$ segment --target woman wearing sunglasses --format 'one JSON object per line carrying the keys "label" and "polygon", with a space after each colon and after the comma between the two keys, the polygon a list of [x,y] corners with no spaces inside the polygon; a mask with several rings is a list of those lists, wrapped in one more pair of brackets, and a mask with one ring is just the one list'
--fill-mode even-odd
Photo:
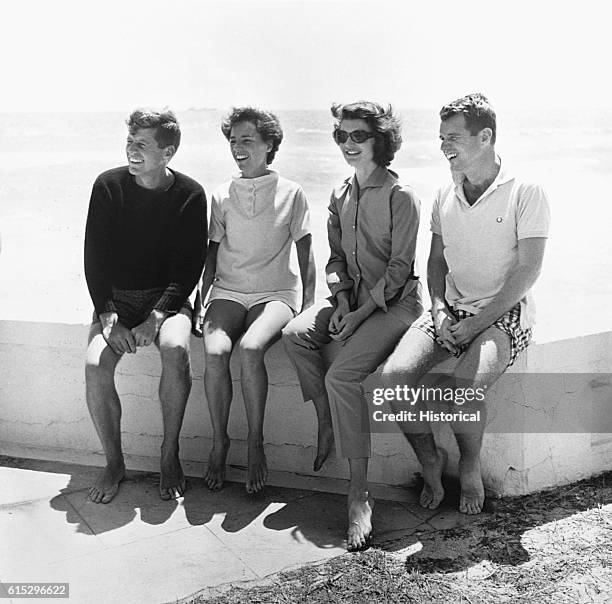
{"label": "woman wearing sunglasses", "polygon": [[[298,311],[308,308],[314,302],[315,268],[311,244],[308,204],[302,188],[269,168],[284,136],[278,118],[270,112],[250,107],[234,108],[221,125],[240,173],[213,193],[211,206],[210,243],[200,293],[202,302],[212,286],[205,313],[199,310],[204,341],[205,359],[204,385],[213,427],[213,441],[205,481],[210,490],[220,490],[225,477],[226,459],[230,442],[227,431],[232,392],[230,358],[233,347],[241,336],[240,350],[241,384],[248,425],[248,458],[246,489],[251,494],[262,489],[268,476],[263,446],[263,427],[268,381],[264,358],[265,351],[280,337],[281,330]],[[298,275],[289,255],[294,241],[302,284],[302,299],[298,300]]]}
{"label": "woman wearing sunglasses", "polygon": [[[390,354],[399,340],[422,311],[421,286],[415,272],[415,251],[419,219],[420,203],[411,189],[398,181],[398,176],[387,168],[401,144],[400,125],[391,108],[384,108],[375,103],[362,101],[346,105],[335,105],[330,109],[336,121],[333,138],[354,173],[332,192],[329,208],[328,227],[330,258],[326,268],[327,282],[332,296],[293,319],[283,330],[284,344],[296,368],[305,400],[313,400],[319,421],[319,442],[320,466],[330,451],[334,437],[339,456],[348,458],[350,477],[348,496],[348,523],[347,546],[350,551],[365,547],[370,535],[373,501],[368,492],[367,472],[370,449],[369,413],[361,384]],[[329,345],[333,361],[326,372],[321,350]],[[333,436],[330,426],[333,416]]]}

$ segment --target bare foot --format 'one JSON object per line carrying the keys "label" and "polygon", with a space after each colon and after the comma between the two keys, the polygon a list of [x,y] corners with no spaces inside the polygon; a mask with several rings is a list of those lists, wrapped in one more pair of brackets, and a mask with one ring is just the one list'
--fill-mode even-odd
{"label": "bare foot", "polygon": [[444,497],[444,491],[441,480],[442,473],[447,460],[447,454],[446,450],[442,448],[438,448],[437,453],[437,457],[435,463],[423,466],[422,473],[424,484],[419,500],[419,504],[423,507],[429,509],[437,509]]}
{"label": "bare foot", "polygon": [[334,438],[332,426],[327,424],[319,424],[318,431],[317,454],[314,462],[313,469],[316,473],[319,471],[329,456],[332,450],[334,442]]}
{"label": "bare foot", "polygon": [[368,544],[372,529],[371,519],[374,502],[367,491],[354,495],[349,492],[348,499],[348,516],[347,551],[357,551],[362,549]]}
{"label": "bare foot", "polygon": [[229,439],[227,438],[219,443],[215,441],[209,455],[208,466],[204,479],[207,486],[211,491],[218,491],[222,489],[225,480],[226,464],[226,458],[230,443]]}
{"label": "bare foot", "polygon": [[258,492],[264,487],[267,477],[267,469],[266,458],[264,453],[263,444],[260,443],[255,445],[249,445],[248,452],[248,462],[246,484],[246,491],[251,494]]}
{"label": "bare foot", "polygon": [[183,496],[186,487],[185,480],[181,465],[179,460],[178,451],[166,454],[162,454],[161,461],[161,467],[159,491],[161,500],[167,500],[176,499]]}
{"label": "bare foot", "polygon": [[125,465],[121,463],[116,465],[107,465],[97,478],[95,483],[90,489],[88,494],[91,501],[95,503],[108,503],[114,498],[118,491],[120,482],[125,478]]}
{"label": "bare foot", "polygon": [[461,490],[459,509],[460,512],[471,515],[480,513],[483,507],[485,496],[481,473],[480,462],[478,458],[475,462],[470,463],[460,460],[459,465],[459,474]]}

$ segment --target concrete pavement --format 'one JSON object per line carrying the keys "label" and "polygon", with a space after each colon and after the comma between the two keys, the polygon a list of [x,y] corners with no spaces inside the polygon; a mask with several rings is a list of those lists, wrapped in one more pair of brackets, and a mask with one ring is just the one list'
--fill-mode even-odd
{"label": "concrete pavement", "polygon": [[[158,474],[130,472],[111,504],[94,504],[87,499],[87,491],[100,470],[95,467],[46,461],[0,457],[0,582],[66,582],[70,584],[70,603],[146,603],[177,602],[204,590],[234,583],[259,581],[280,571],[346,554],[344,541],[346,516],[345,497],[340,494],[267,486],[263,493],[253,496],[246,494],[243,483],[229,483],[218,493],[209,492],[200,478],[188,478],[188,491],[179,501],[163,502],[158,497]],[[374,543],[428,531],[445,529],[470,520],[464,516],[445,507],[438,511],[424,510],[414,503],[377,500],[374,512]]]}

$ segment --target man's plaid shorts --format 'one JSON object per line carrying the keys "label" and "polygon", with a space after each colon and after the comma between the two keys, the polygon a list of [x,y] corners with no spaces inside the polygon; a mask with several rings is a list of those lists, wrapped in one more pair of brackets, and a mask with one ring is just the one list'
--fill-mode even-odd
{"label": "man's plaid shorts", "polygon": [[[508,334],[510,339],[511,351],[510,360],[508,366],[511,366],[520,352],[526,349],[531,340],[532,332],[531,328],[525,329],[521,328],[520,323],[520,304],[517,304],[493,323],[492,326],[496,327]],[[412,324],[411,329],[419,329],[435,340],[437,336],[435,330],[431,313],[429,310],[424,313]],[[452,312],[458,320],[473,316],[475,313],[470,313],[464,310],[457,309]],[[462,353],[468,348],[465,346],[460,349]]]}

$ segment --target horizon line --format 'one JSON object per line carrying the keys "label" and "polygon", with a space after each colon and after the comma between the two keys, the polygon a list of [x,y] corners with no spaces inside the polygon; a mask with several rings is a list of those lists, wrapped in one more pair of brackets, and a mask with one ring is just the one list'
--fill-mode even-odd
{"label": "horizon line", "polygon": [[[143,106],[158,107],[168,107],[175,112],[225,112],[234,107],[244,106],[240,104],[231,104],[225,107],[205,107],[184,106],[160,105],[155,104],[147,105],[138,104],[128,108],[106,108],[84,109],[32,108],[8,109],[0,108],[0,115],[13,114],[65,114],[124,113]],[[507,106],[503,108],[512,110],[553,111],[579,111],[575,105],[556,105],[544,104],[542,105],[515,105]],[[329,107],[265,107],[272,111],[320,111],[329,112]],[[408,111],[432,111],[432,106],[415,105],[411,106],[404,106],[392,105],[397,112]],[[587,109],[604,110],[609,111],[609,107],[604,104],[600,105],[581,106],[580,111]],[[437,113],[442,106],[438,106],[433,110]],[[256,104],[252,105],[258,107],[264,107]]]}

